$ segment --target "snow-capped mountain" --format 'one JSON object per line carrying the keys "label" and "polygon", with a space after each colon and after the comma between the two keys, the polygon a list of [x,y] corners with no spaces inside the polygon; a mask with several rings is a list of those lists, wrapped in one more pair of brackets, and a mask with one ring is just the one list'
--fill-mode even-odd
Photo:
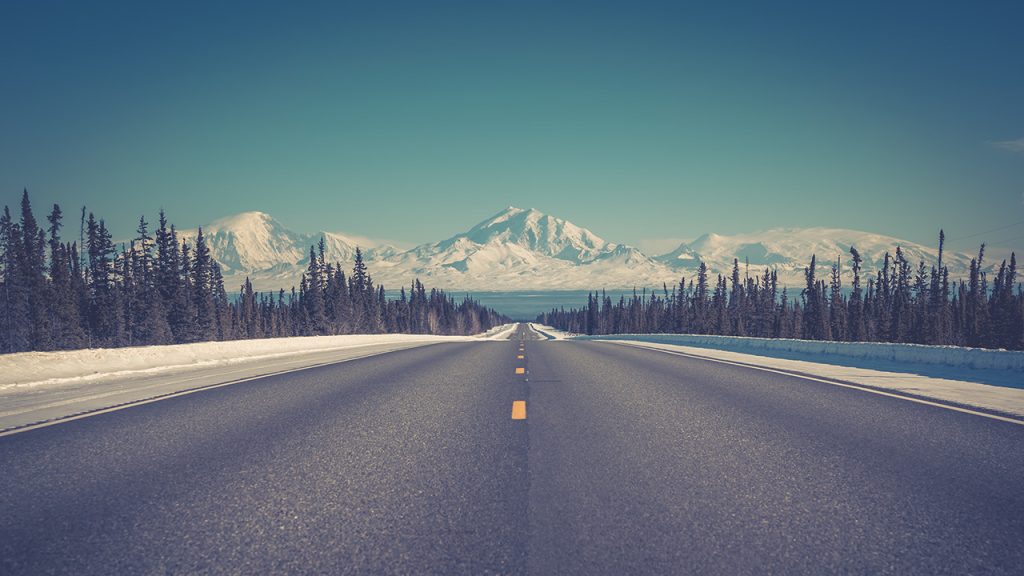
{"label": "snow-capped mountain", "polygon": [[387,277],[400,274],[416,276],[435,285],[464,289],[508,290],[513,289],[574,289],[592,286],[594,281],[619,286],[627,286],[663,277],[668,270],[633,247],[607,242],[592,232],[565,220],[548,215],[534,209],[509,207],[465,232],[437,243],[425,244],[375,263],[376,274]]}
{"label": "snow-capped mountain", "polygon": [[494,216],[478,224],[469,230],[437,243],[421,245],[407,252],[401,260],[416,259],[422,265],[439,265],[463,271],[484,271],[495,266],[507,268],[521,264],[536,264],[547,257],[577,265],[584,265],[614,259],[631,264],[649,264],[653,262],[638,250],[629,246],[607,242],[590,231],[565,220],[544,214],[537,210],[509,207]]}
{"label": "snow-capped mountain", "polygon": [[[844,269],[849,267],[851,245],[856,247],[864,261],[864,270],[871,273],[883,265],[886,252],[893,256],[898,245],[913,266],[922,260],[929,266],[937,262],[938,249],[888,236],[853,230],[815,227],[798,229],[782,228],[753,233],[730,235],[706,234],[689,243],[683,243],[676,250],[655,259],[676,269],[695,270],[703,260],[714,272],[730,271],[735,257],[743,267],[748,263],[752,274],[760,273],[766,268],[777,270],[780,277],[790,284],[799,283],[812,255],[816,255],[819,266],[827,269],[839,258]],[[971,256],[946,250],[944,257],[945,263],[954,275],[968,269]]]}
{"label": "snow-capped mountain", "polygon": [[[691,277],[703,260],[713,274],[730,274],[734,258],[752,274],[761,274],[766,267],[778,272],[781,283],[796,287],[803,284],[803,271],[812,254],[817,255],[822,278],[836,258],[841,258],[845,277],[849,279],[849,247],[856,246],[864,260],[864,274],[873,274],[884,260],[884,254],[901,246],[911,264],[923,261],[930,266],[937,260],[937,248],[861,231],[828,228],[774,229],[756,233],[730,235],[706,234],[669,253],[652,258],[632,246],[606,241],[591,231],[537,210],[509,207],[463,232],[439,242],[423,244],[404,251],[338,233],[303,234],[291,231],[263,212],[247,212],[218,220],[202,228],[214,258],[220,262],[229,287],[238,286],[248,275],[260,291],[296,286],[308,263],[309,247],[324,239],[326,258],[350,268],[358,244],[376,281],[394,289],[418,278],[430,286],[459,290],[532,290],[655,287],[678,282],[680,276]],[[964,276],[972,256],[947,250],[945,260],[953,277]],[[193,242],[196,231],[184,231],[181,235]],[[985,263],[998,262],[997,253]]]}
{"label": "snow-capped mountain", "polygon": [[[221,266],[225,277],[248,276],[264,280],[274,278],[285,280],[297,278],[308,263],[310,246],[316,246],[322,237],[325,243],[325,259],[334,262],[353,262],[357,244],[366,253],[368,259],[392,255],[397,251],[390,245],[368,245],[342,234],[330,232],[321,232],[314,234],[303,234],[289,230],[268,214],[255,211],[251,211],[219,219],[202,227],[205,239],[213,256]],[[198,230],[179,231],[179,236],[190,243],[194,242]]]}
{"label": "snow-capped mountain", "polygon": [[618,250],[631,248],[607,242],[590,231],[565,220],[544,214],[534,208],[526,210],[510,206],[493,217],[478,224],[467,232],[456,236],[436,245],[443,248],[465,239],[478,246],[503,246],[516,245],[534,252],[559,259],[577,263],[588,263],[610,256]]}

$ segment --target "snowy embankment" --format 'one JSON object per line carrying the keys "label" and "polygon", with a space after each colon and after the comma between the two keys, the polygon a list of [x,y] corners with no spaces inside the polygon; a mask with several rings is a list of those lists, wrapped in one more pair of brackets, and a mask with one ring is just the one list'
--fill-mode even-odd
{"label": "snowy embankment", "polygon": [[529,323],[529,328],[550,340],[563,340],[573,336],[571,334],[550,326],[534,323]]}
{"label": "snowy embankment", "polygon": [[0,430],[107,408],[114,406],[274,373],[443,342],[479,342],[506,338],[515,325],[505,325],[478,336],[443,336],[398,334],[301,337],[106,349],[89,349],[72,351],[19,353],[0,356]]}
{"label": "snowy embankment", "polygon": [[[812,357],[844,358],[897,363],[901,365],[912,365],[943,366],[960,369],[995,370],[1014,370],[1024,372],[1024,352],[960,347],[866,342],[839,342],[704,335],[650,334],[646,335],[615,335],[588,337],[580,336],[579,339],[611,339],[666,343],[771,356],[779,354],[800,354]],[[1017,387],[1024,386],[1024,382],[1020,382]]]}
{"label": "snowy embankment", "polygon": [[830,379],[1024,417],[1024,352],[903,344],[826,342],[798,340],[689,335],[655,334],[638,335],[578,336],[580,340],[601,340],[685,354]]}
{"label": "snowy embankment", "polygon": [[195,370],[216,366],[232,365],[254,361],[281,358],[382,344],[426,344],[441,341],[473,340],[467,337],[441,337],[421,335],[345,335],[336,336],[305,337],[196,343],[192,344],[65,351],[20,353],[0,356],[0,393],[17,387],[51,386],[74,382]]}
{"label": "snowy embankment", "polygon": [[517,323],[509,323],[493,328],[486,332],[473,337],[474,339],[497,340],[509,340],[518,325]]}

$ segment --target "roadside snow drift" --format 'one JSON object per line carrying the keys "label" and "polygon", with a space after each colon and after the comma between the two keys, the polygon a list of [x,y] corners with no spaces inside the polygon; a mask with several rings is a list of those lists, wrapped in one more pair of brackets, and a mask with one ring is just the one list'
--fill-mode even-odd
{"label": "roadside snow drift", "polygon": [[314,353],[384,344],[425,344],[454,341],[475,341],[474,337],[387,334],[383,335],[357,335],[323,336],[208,342],[191,344],[50,352],[27,352],[0,356],[0,393],[15,387],[53,385],[69,382],[78,382],[129,376],[145,376],[171,372],[178,372]]}
{"label": "roadside snow drift", "polygon": [[576,339],[604,341],[690,355],[851,383],[1020,417],[1024,415],[1024,372],[1020,369],[1022,353],[1014,352],[897,344],[855,344],[843,343],[732,337],[657,334],[637,335],[581,336]]}
{"label": "roadside snow drift", "polygon": [[[704,335],[668,334],[624,334],[601,336],[581,336],[577,339],[630,340],[701,347],[769,356],[774,356],[778,353],[794,353],[824,360],[844,358],[891,362],[907,365],[922,365],[981,370],[1009,370],[1020,371],[1024,377],[1024,352],[961,347],[867,342],[843,342]],[[1016,387],[1024,387],[1023,381]]]}
{"label": "roadside snow drift", "polygon": [[478,337],[415,335],[353,335],[285,338],[110,349],[20,353],[0,356],[0,430],[18,428],[182,393],[283,372],[443,342],[489,342],[508,334],[511,329],[506,324]]}

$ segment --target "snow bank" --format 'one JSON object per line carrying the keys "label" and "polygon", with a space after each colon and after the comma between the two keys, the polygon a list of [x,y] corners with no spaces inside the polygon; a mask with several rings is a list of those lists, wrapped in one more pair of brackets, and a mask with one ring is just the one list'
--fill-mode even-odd
{"label": "snow bank", "polygon": [[701,335],[652,334],[639,335],[580,336],[579,339],[626,340],[662,343],[740,352],[766,356],[775,356],[779,353],[790,353],[818,357],[860,359],[910,365],[924,365],[983,370],[1021,371],[1020,387],[1024,386],[1024,352],[945,346],[933,346],[910,344],[833,342],[803,340]]}
{"label": "snow bank", "polygon": [[47,352],[28,352],[0,356],[0,394],[16,388],[80,383],[104,379],[146,376],[178,372],[264,360],[283,359],[307,354],[388,344],[425,344],[456,341],[479,341],[476,337],[389,334],[385,335],[351,335],[304,337],[196,343],[192,344]]}
{"label": "snow bank", "polygon": [[518,325],[516,322],[495,327],[488,331],[477,336],[476,338],[488,340],[509,340]]}
{"label": "snow bank", "polygon": [[[904,394],[1021,417],[1024,417],[1024,389],[979,383],[975,381],[981,373],[977,370],[946,367],[946,377],[931,377],[904,371],[885,371],[869,368],[831,364],[829,358],[819,356],[816,361],[795,360],[699,347],[644,341],[634,338],[630,340],[615,340],[616,336],[611,336],[607,341],[619,344],[659,350],[671,353],[682,353],[724,362],[751,365],[758,368],[791,372],[879,389],[895,391]],[[1020,374],[1014,370],[1015,380],[1020,381]]]}
{"label": "snow bank", "polygon": [[550,326],[534,323],[529,323],[529,328],[551,340],[563,340],[572,336],[571,334]]}

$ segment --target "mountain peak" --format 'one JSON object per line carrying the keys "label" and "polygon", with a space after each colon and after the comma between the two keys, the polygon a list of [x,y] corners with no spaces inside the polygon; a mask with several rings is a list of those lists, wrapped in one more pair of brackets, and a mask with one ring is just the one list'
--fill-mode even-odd
{"label": "mountain peak", "polygon": [[495,245],[509,246],[513,245],[554,258],[581,263],[590,262],[613,253],[617,246],[607,242],[591,232],[568,221],[544,213],[534,208],[526,209],[510,206],[493,216],[481,222],[465,233],[456,236],[442,243],[445,248],[468,241],[478,246]]}
{"label": "mountain peak", "polygon": [[280,226],[272,216],[266,213],[258,211],[248,211],[226,216],[215,220],[203,229],[208,232],[213,232],[219,230],[229,230],[234,231],[259,229],[269,227]]}
{"label": "mountain peak", "polygon": [[477,227],[487,227],[502,223],[516,218],[529,219],[537,219],[545,215],[535,208],[525,209],[510,205],[501,211],[477,225]]}

